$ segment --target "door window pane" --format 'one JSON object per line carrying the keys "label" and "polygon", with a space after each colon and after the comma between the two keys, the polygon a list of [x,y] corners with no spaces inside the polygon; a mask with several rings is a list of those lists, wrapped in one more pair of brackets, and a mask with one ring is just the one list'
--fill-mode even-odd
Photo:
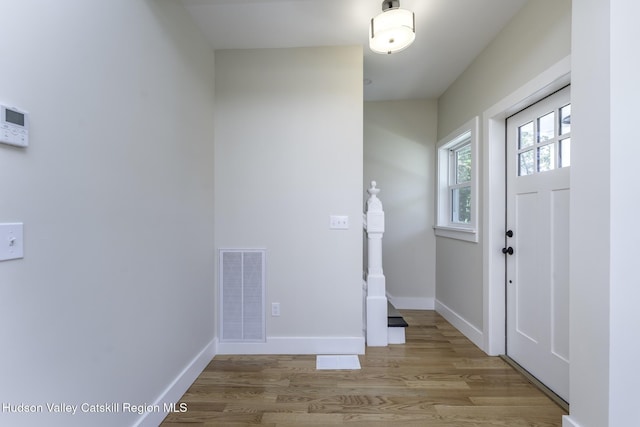
{"label": "door window pane", "polygon": [[534,143],[534,122],[530,122],[524,125],[523,125],[518,128],[518,148],[523,149],[532,146]]}
{"label": "door window pane", "polygon": [[560,156],[559,163],[559,167],[566,167],[570,166],[571,162],[571,156],[570,158],[571,150],[571,138],[567,138],[560,141],[560,151],[559,149]]}
{"label": "door window pane", "polygon": [[451,221],[454,223],[471,223],[471,187],[469,186],[462,187],[451,189],[452,213]]}
{"label": "door window pane", "polygon": [[555,119],[556,113],[553,111],[543,116],[538,119],[538,142],[542,142],[547,141],[551,139],[555,136]]}
{"label": "door window pane", "polygon": [[554,144],[549,144],[538,148],[538,171],[543,172],[548,171],[554,169],[554,159],[555,155]]}
{"label": "door window pane", "polygon": [[571,104],[564,106],[560,110],[560,135],[563,135],[567,133],[571,132]]}
{"label": "door window pane", "polygon": [[521,176],[529,175],[534,173],[534,150],[528,150],[518,155],[519,159],[519,168],[518,175]]}

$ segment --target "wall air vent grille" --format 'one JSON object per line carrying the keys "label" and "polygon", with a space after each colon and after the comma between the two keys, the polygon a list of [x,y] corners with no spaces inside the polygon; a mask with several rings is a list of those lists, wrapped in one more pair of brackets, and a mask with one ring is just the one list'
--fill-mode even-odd
{"label": "wall air vent grille", "polygon": [[265,338],[265,312],[264,308],[265,288],[265,250],[245,250],[223,249],[220,253],[219,263],[220,281],[220,333],[222,342],[263,342]]}
{"label": "wall air vent grille", "polygon": [[264,309],[265,273],[265,250],[250,250],[222,249],[220,253],[220,326],[221,341],[234,342],[242,341],[261,342],[265,341],[265,313]]}

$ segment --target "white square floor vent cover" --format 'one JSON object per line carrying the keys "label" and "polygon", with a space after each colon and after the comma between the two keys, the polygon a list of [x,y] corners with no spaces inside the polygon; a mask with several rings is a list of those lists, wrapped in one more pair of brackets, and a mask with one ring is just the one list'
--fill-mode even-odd
{"label": "white square floor vent cover", "polygon": [[356,355],[318,355],[316,362],[316,370],[354,370],[361,369],[358,356]]}

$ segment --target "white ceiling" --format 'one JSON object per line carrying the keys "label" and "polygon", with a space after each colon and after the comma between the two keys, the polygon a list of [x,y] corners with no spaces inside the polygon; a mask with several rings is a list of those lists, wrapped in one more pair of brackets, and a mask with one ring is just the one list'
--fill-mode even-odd
{"label": "white ceiling", "polygon": [[362,45],[364,49],[364,78],[372,83],[364,86],[364,100],[381,100],[423,98],[437,98],[468,66],[527,0],[400,0],[401,7],[416,12],[416,39],[413,45],[401,52],[390,55],[375,54],[368,49],[368,31],[370,19],[381,11],[382,0],[181,0],[210,41],[214,49],[273,48],[348,45]]}

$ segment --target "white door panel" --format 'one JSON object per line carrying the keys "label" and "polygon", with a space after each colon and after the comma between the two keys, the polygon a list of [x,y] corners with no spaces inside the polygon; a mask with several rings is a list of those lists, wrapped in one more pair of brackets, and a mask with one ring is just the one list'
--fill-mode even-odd
{"label": "white door panel", "polygon": [[537,344],[541,338],[541,325],[537,317],[540,306],[545,302],[542,294],[537,290],[537,285],[540,281],[538,264],[529,260],[537,260],[539,251],[537,240],[539,227],[539,216],[537,209],[539,202],[539,193],[523,193],[515,196],[515,214],[516,222],[513,228],[517,231],[515,235],[516,261],[515,269],[517,276],[515,283],[513,296],[515,300],[515,310],[513,311],[516,331],[531,342]]}
{"label": "white door panel", "polygon": [[507,246],[513,247],[513,255],[507,255],[507,354],[565,400],[569,400],[569,245],[570,149],[570,90],[566,88],[507,119],[507,225],[514,237],[507,238]]}

